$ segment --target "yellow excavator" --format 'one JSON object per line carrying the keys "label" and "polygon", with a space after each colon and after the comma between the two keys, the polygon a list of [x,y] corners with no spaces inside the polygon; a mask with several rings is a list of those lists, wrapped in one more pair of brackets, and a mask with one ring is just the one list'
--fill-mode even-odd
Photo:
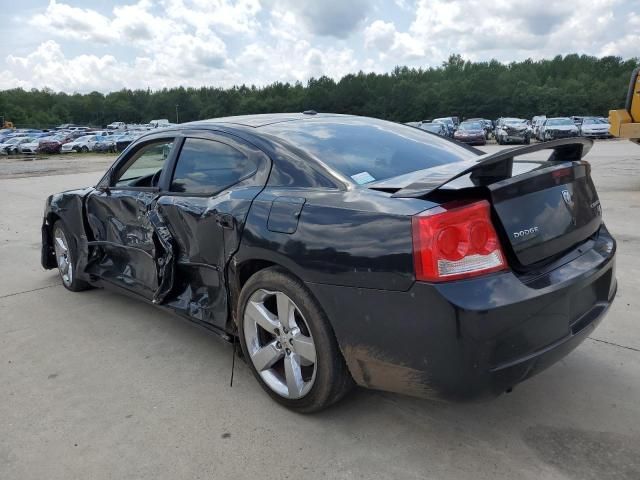
{"label": "yellow excavator", "polygon": [[624,109],[614,110],[609,111],[610,132],[614,137],[626,138],[636,143],[640,144],[640,67],[637,67],[632,73]]}

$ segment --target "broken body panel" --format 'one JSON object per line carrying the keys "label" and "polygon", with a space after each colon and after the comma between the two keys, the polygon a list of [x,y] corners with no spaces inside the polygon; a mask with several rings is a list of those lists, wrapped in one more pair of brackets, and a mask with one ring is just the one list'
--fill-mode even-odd
{"label": "broken body panel", "polygon": [[[357,187],[273,136],[255,134],[253,126],[195,124],[142,137],[127,149],[96,187],[61,193],[48,198],[43,227],[42,266],[55,269],[51,230],[55,221],[61,218],[71,233],[78,253],[77,276],[93,285],[114,288],[162,306],[229,339],[236,333],[236,302],[243,284],[254,271],[277,265],[301,279],[326,312],[352,376],[361,386],[435,398],[467,399],[496,395],[556,361],[579,343],[595,327],[615,295],[615,243],[593,211],[586,212],[580,237],[561,247],[545,263],[537,250],[534,264],[471,279],[436,284],[415,281],[411,217],[457,196],[491,199],[492,192],[505,202],[495,201],[493,215],[500,219],[500,208],[509,206],[507,200],[532,183],[520,182],[512,167],[519,148],[507,154],[479,157],[480,163],[463,158],[426,176],[393,188],[393,180]],[[217,193],[197,195],[171,192],[169,186],[184,138],[195,137],[229,143],[258,164],[256,173]],[[174,142],[156,187],[118,188],[111,181],[139,145],[169,136]],[[558,168],[570,169],[571,175],[546,177],[533,191],[540,193],[539,202],[559,196],[558,185],[573,190],[574,180],[590,173],[580,160],[588,143],[574,139],[554,144]],[[576,187],[577,194],[591,199],[590,184],[585,181]],[[562,216],[563,226],[569,231],[572,225]],[[510,253],[518,257],[516,243]],[[502,243],[509,244],[502,231]]]}

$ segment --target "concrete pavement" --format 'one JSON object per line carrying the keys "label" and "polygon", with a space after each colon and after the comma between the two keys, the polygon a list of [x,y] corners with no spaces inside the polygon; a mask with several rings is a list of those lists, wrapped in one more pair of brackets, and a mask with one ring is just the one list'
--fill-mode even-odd
{"label": "concrete pavement", "polygon": [[203,330],[141,302],[98,289],[73,295],[62,287],[56,273],[39,267],[41,213],[48,193],[95,183],[103,171],[41,177],[44,167],[23,178],[2,178],[4,167],[0,159],[0,479],[177,479],[181,478],[340,479],[639,479],[640,471],[640,147],[621,141],[598,142],[589,157],[609,228],[618,239],[618,297],[606,319],[587,341],[560,363],[492,402],[477,404],[444,404],[358,389],[331,410],[312,416],[299,416],[278,406],[262,391],[243,362],[238,362],[233,388],[229,387],[231,347]]}

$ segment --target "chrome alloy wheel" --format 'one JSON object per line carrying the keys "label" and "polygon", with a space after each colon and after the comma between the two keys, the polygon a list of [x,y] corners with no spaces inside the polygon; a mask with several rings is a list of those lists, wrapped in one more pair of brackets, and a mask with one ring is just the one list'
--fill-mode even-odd
{"label": "chrome alloy wheel", "polygon": [[301,312],[291,299],[282,292],[260,289],[253,293],[246,304],[243,321],[243,331],[247,348],[252,362],[262,379],[274,392],[288,399],[298,399],[306,395],[312,388],[316,375],[316,348],[308,325]]}
{"label": "chrome alloy wheel", "polygon": [[73,280],[73,267],[71,254],[68,242],[62,229],[59,227],[55,229],[54,236],[54,246],[57,263],[62,280],[66,286],[70,286]]}

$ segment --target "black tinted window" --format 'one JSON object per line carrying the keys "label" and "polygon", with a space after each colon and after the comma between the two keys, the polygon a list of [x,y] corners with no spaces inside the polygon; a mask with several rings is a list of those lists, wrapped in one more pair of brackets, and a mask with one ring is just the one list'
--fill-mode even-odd
{"label": "black tinted window", "polygon": [[346,117],[341,119],[333,118],[279,123],[262,127],[263,130],[283,138],[351,179],[355,184],[364,184],[397,176],[447,163],[470,159],[477,156],[467,149],[447,140],[412,127],[380,120]]}
{"label": "black tinted window", "polygon": [[178,158],[170,190],[176,192],[201,193],[214,193],[234,184],[243,178],[255,172],[256,164],[239,151],[223,143],[208,140],[189,138],[185,141]]}

